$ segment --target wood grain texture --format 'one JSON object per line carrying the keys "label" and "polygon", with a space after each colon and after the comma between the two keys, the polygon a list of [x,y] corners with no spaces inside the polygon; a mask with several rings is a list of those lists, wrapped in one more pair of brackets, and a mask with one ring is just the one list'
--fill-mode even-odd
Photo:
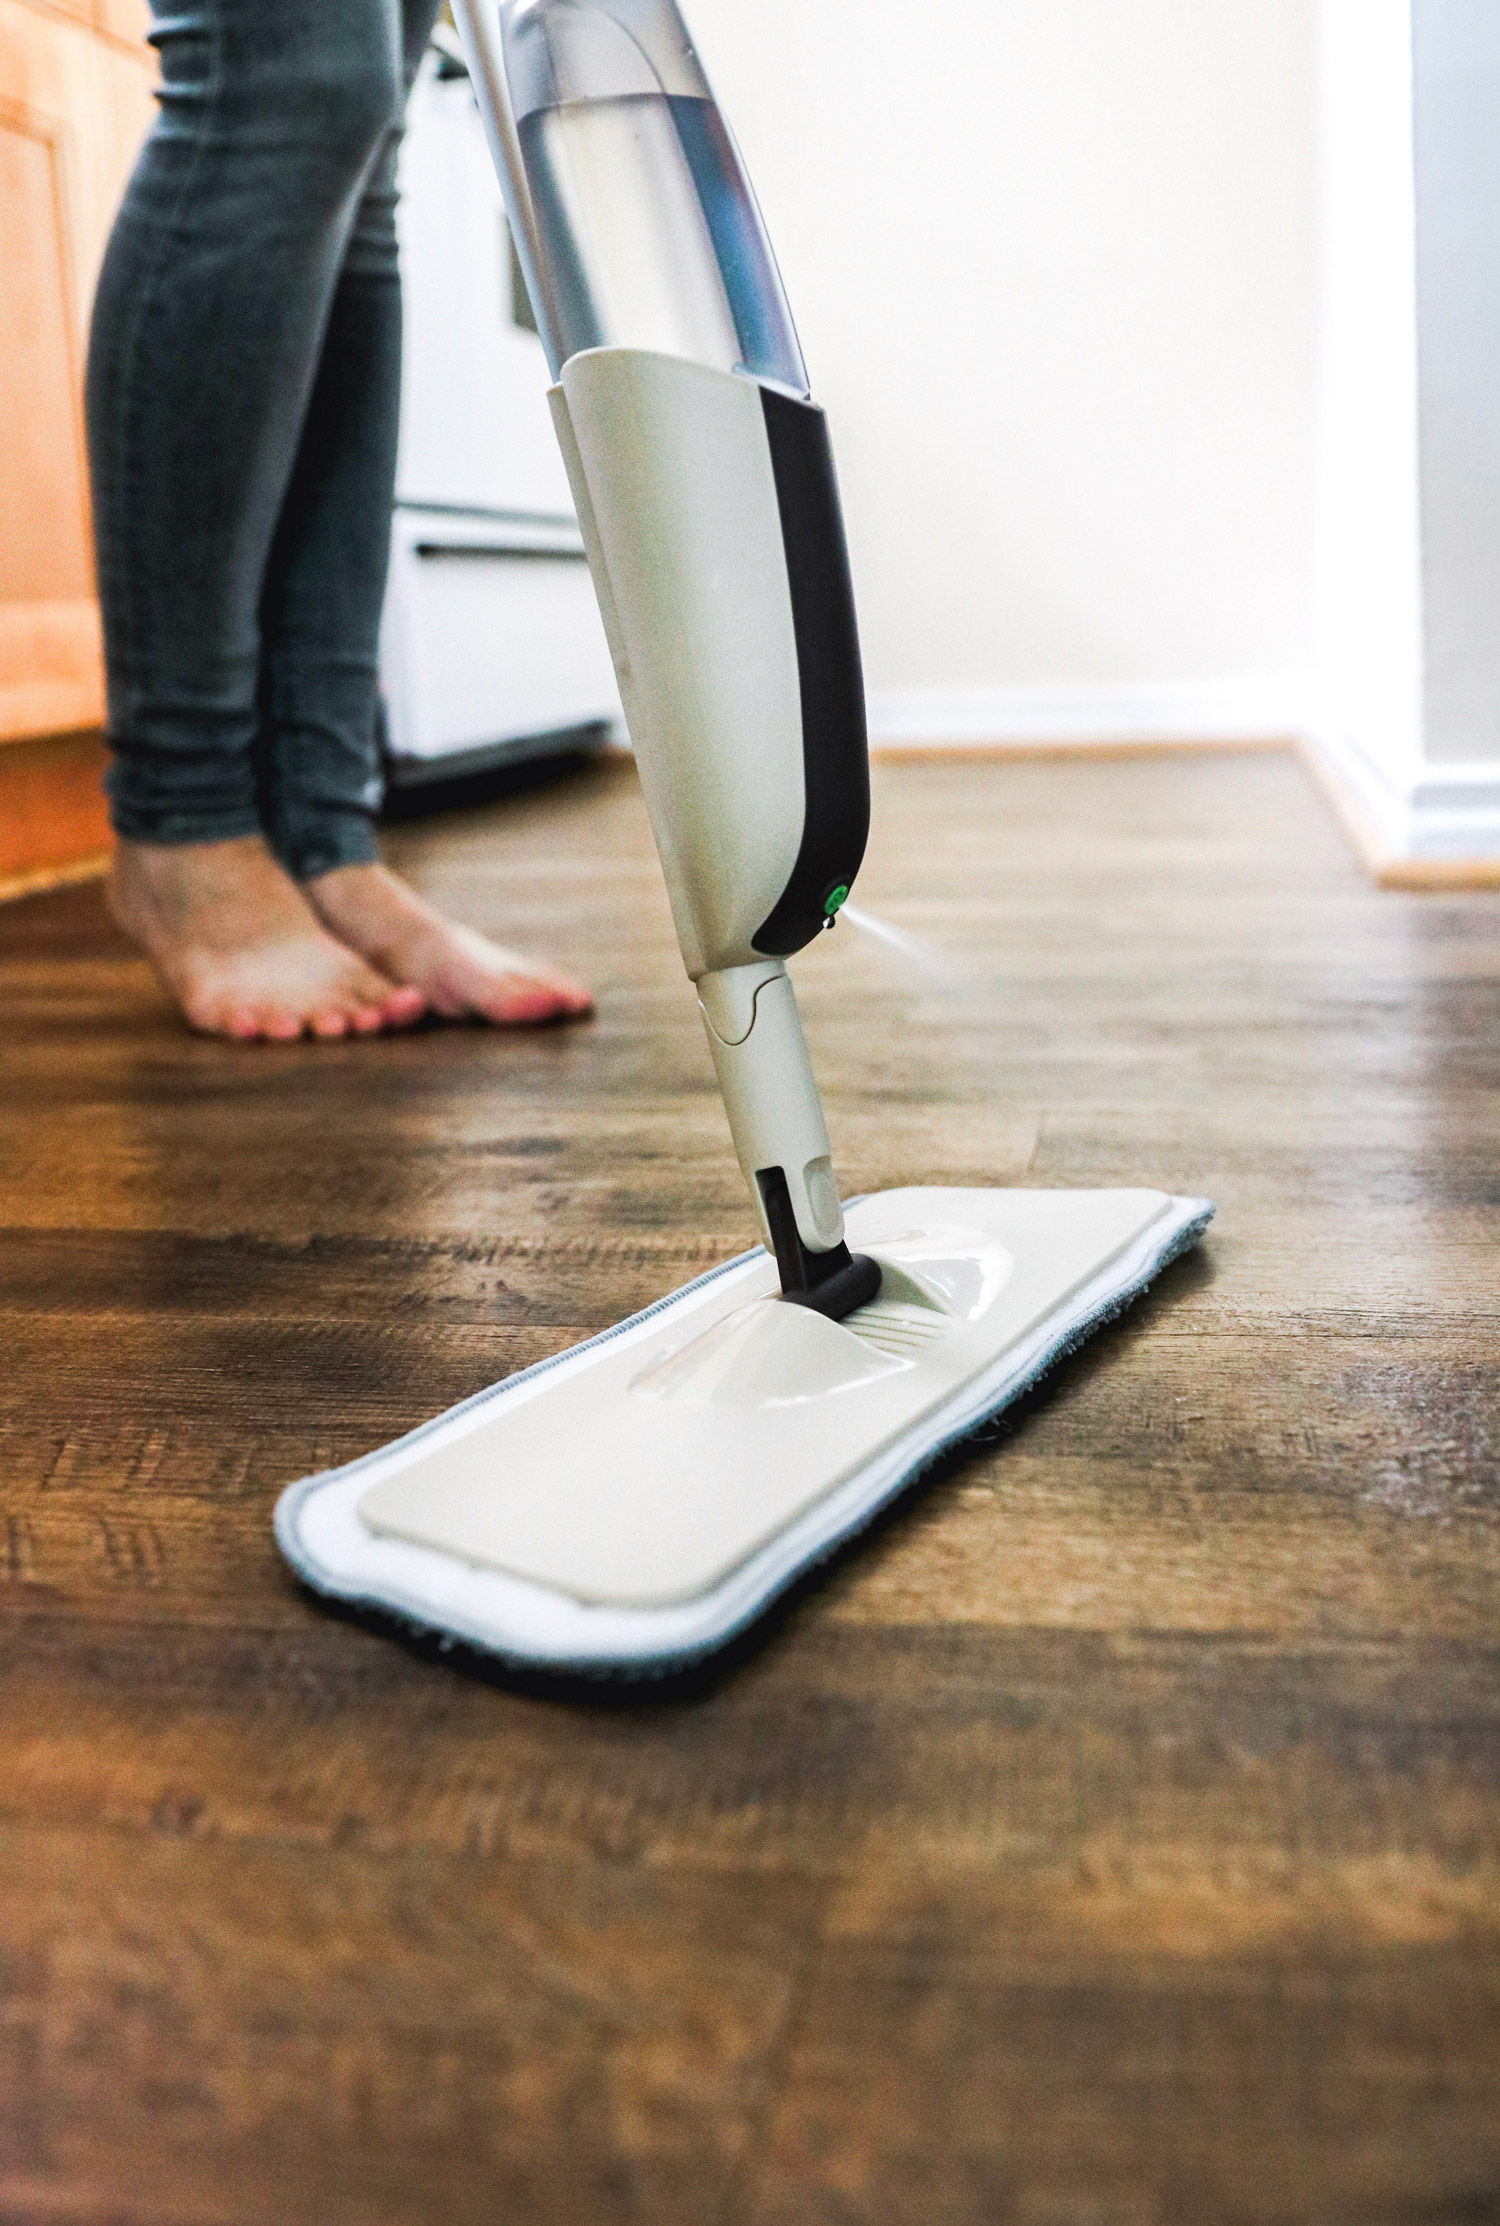
{"label": "wood grain texture", "polygon": [[935,946],[942,972],[899,972],[845,927],[796,964],[845,1190],[906,1182],[1157,1183],[1218,1197],[1210,1242],[800,1598],[721,1677],[686,1691],[591,1697],[491,1679],[319,1609],[289,1579],[268,1529],[276,1491],[643,1304],[749,1240],[750,1225],[632,774],[615,766],[393,844],[422,883],[505,937],[551,950],[599,987],[591,1026],[509,1037],[456,1029],[373,1045],[231,1048],[185,1036],[88,889],[27,901],[0,914],[0,1593],[0,2219],[86,2226],[678,2226],[1466,2226],[1500,2217],[1500,1174],[1500,897],[1372,890],[1291,757],[881,765],[863,902]]}

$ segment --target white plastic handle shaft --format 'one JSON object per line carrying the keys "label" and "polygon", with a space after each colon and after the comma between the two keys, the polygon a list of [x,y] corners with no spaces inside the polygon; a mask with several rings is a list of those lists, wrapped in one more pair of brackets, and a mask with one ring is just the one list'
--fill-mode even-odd
{"label": "white plastic handle shaft", "polygon": [[809,1252],[826,1253],[842,1241],[844,1228],[827,1131],[791,981],[779,960],[702,976],[696,986],[710,1046],[739,1161],[770,1241],[756,1176],[772,1166],[783,1169],[799,1233]]}

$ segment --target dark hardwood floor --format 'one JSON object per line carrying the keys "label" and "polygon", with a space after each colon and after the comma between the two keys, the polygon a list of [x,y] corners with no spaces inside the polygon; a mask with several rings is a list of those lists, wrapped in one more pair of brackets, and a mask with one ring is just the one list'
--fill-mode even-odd
{"label": "dark hardwood floor", "polygon": [[1162,1185],[1219,1199],[1209,1243],[813,1588],[715,1681],[666,1694],[598,1697],[510,1686],[323,1611],[295,1587],[269,1530],[277,1490],[633,1309],[750,1240],[750,1224],[631,772],[608,768],[392,843],[427,889],[593,978],[600,1016],[575,1031],[243,1050],[186,1036],[88,888],[0,910],[0,2220],[110,2226],[1477,2226],[1500,2211],[1500,897],[1374,892],[1293,760],[1271,754],[883,765],[862,901],[947,955],[928,977],[841,928],[796,965],[846,1191],[914,1181]]}

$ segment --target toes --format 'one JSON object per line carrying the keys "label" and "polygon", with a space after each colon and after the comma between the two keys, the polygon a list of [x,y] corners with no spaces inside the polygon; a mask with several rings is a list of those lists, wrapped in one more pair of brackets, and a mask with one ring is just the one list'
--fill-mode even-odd
{"label": "toes", "polygon": [[502,1016],[507,1020],[518,1024],[538,1023],[559,1017],[566,1009],[555,992],[541,985],[527,984],[511,992],[501,999]]}
{"label": "toes", "polygon": [[566,976],[513,976],[502,985],[497,1017],[513,1023],[533,1023],[581,1016],[593,1010],[593,999],[587,991]]}
{"label": "toes", "polygon": [[295,1040],[302,1033],[302,1023],[295,1014],[277,1010],[266,1012],[251,1006],[236,1006],[225,1008],[198,1003],[184,1008],[190,1026],[197,1032],[246,1043],[263,1040],[280,1041]]}
{"label": "toes", "polygon": [[[293,1042],[304,1036],[327,1042],[409,1028],[430,1012],[451,1018],[478,1017],[497,1025],[526,1026],[579,1017],[592,1010],[592,998],[583,986],[557,969],[535,969],[469,931],[455,929],[420,978],[394,982],[326,938],[326,950],[277,949],[250,955],[265,960],[262,984],[243,977],[257,968],[241,965],[239,982],[201,981],[178,993],[191,1026],[202,1032],[237,1041]],[[336,954],[333,965],[317,963]]]}
{"label": "toes", "polygon": [[[532,1025],[582,1017],[593,1010],[592,996],[582,984],[560,969],[531,964],[520,953],[495,943],[477,931],[424,910],[419,933],[388,942],[379,953],[379,962],[402,986],[385,999],[386,1026],[408,1025],[426,1011],[446,1019],[478,1018],[495,1025]],[[404,899],[408,911],[412,902],[408,891]]]}
{"label": "toes", "polygon": [[566,976],[554,978],[552,983],[561,1011],[571,1017],[581,1017],[594,1011],[593,995],[582,985]]}
{"label": "toes", "polygon": [[472,996],[466,1008],[494,1025],[511,1026],[538,1025],[571,1016],[571,1009],[549,988],[530,980],[518,979],[485,986],[483,991]]}
{"label": "toes", "polygon": [[[534,1025],[579,1017],[593,1010],[592,996],[582,985],[563,973],[535,971],[523,965],[478,964],[466,953],[462,962],[447,969],[444,980],[433,986],[430,1003],[447,1017],[469,1012],[495,1025]],[[513,954],[494,952],[493,957],[505,959]]]}
{"label": "toes", "polygon": [[513,978],[516,988],[527,998],[546,997],[551,1017],[577,1017],[593,1011],[593,996],[583,985],[566,973],[550,970],[534,972],[530,971]]}
{"label": "toes", "polygon": [[408,1027],[421,1018],[426,1010],[426,1001],[421,991],[414,987],[402,986],[387,994],[384,998],[377,1017],[377,1026],[381,1022],[390,1027]]}
{"label": "toes", "polygon": [[419,990],[407,987],[393,988],[381,983],[378,993],[359,991],[365,1000],[349,1008],[348,1019],[353,1032],[361,1036],[369,1036],[387,1030],[408,1028],[423,1016],[427,1003]]}
{"label": "toes", "polygon": [[373,1036],[383,1029],[410,1026],[427,1008],[420,988],[393,983],[315,927],[306,938],[280,937],[235,955],[233,963],[201,967],[187,978],[169,982],[190,1026],[199,1032],[240,1043],[259,1041],[292,1043],[306,1036],[330,1043],[352,1036]]}

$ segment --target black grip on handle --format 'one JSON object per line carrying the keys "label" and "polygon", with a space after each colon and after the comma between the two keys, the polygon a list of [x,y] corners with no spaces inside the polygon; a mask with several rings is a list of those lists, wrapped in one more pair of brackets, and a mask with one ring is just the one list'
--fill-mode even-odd
{"label": "black grip on handle", "polygon": [[866,713],[855,609],[841,509],[825,414],[819,407],[762,387],[761,397],[780,514],[795,635],[801,705],[805,799],[804,827],[797,857],[783,892],[751,939],[753,948],[769,956],[787,956],[804,947],[831,920],[830,899],[847,893],[862,860],[868,836],[870,804]]}

